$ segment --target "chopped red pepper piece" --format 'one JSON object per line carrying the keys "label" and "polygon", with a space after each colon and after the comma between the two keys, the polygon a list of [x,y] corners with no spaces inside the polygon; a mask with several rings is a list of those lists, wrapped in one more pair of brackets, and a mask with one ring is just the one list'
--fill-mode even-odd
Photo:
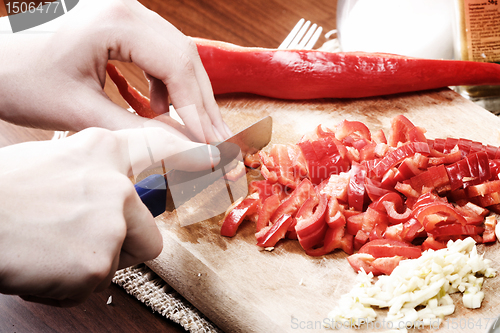
{"label": "chopped red pepper piece", "polygon": [[346,219],[344,213],[343,215],[343,210],[344,210],[335,197],[331,197],[329,201],[328,200],[327,214],[325,217],[327,223],[330,228],[333,228],[344,227],[346,223]]}
{"label": "chopped red pepper piece", "polygon": [[316,185],[319,184],[333,174],[338,174],[349,170],[349,164],[341,155],[332,137],[328,136],[313,141],[305,140],[298,143],[298,144],[307,163],[309,177],[312,183]]}
{"label": "chopped red pepper piece", "polygon": [[260,158],[258,153],[253,153],[255,154],[249,154],[245,155],[244,160],[245,167],[246,166],[250,168],[255,169],[256,169],[260,167],[261,165]]}
{"label": "chopped red pepper piece", "polygon": [[350,173],[349,184],[347,193],[349,206],[358,211],[363,211],[365,192],[365,185],[366,171],[363,166],[359,164],[354,162],[351,167]]}
{"label": "chopped red pepper piece", "polygon": [[371,255],[366,253],[357,253],[348,257],[347,259],[349,263],[357,273],[362,269],[367,273],[371,273],[376,276],[379,275],[384,274],[388,275],[391,274],[395,267],[397,267],[400,261],[406,259],[406,258],[398,256],[381,258],[375,258]]}
{"label": "chopped red pepper piece", "polygon": [[495,180],[493,181],[485,182],[481,184],[477,185],[470,186],[466,189],[466,193],[468,197],[483,196],[487,194],[495,193],[496,192],[500,192],[500,180]]}
{"label": "chopped red pepper piece", "polygon": [[400,261],[407,259],[407,258],[399,256],[394,256],[392,257],[388,257],[376,258],[371,264],[373,268],[374,269],[382,274],[389,275],[391,274],[394,269],[398,266]]}
{"label": "chopped red pepper piece", "polygon": [[273,224],[283,215],[289,215],[294,216],[299,209],[307,199],[311,197],[316,195],[315,189],[312,184],[308,179],[304,179],[291,194],[289,197],[282,201],[280,205],[271,217],[271,223]]}
{"label": "chopped red pepper piece", "polygon": [[371,133],[367,126],[361,122],[357,121],[352,121],[344,120],[335,126],[334,130],[335,136],[338,140],[342,140],[349,136],[355,134],[357,138],[363,138],[371,142]]}
{"label": "chopped red pepper piece", "polygon": [[450,184],[450,180],[446,169],[444,165],[437,166],[433,166],[429,168],[425,171],[411,178],[409,181],[413,189],[421,193],[424,188],[427,192],[434,189],[438,189]]}
{"label": "chopped red pepper piece", "polygon": [[301,236],[297,233],[298,240],[303,249],[311,249],[321,244],[324,240],[328,227],[326,223],[322,224],[321,224],[319,228],[315,230],[311,233],[303,236]]}
{"label": "chopped red pepper piece", "polygon": [[408,221],[403,224],[403,227],[400,235],[402,240],[409,242],[413,242],[416,238],[424,237],[428,236],[424,228],[421,223],[417,220],[411,217]]}
{"label": "chopped red pepper piece", "polygon": [[350,179],[349,173],[343,173],[336,175],[331,175],[327,182],[322,189],[320,193],[326,193],[330,197],[336,198],[340,201],[344,202],[344,203],[348,201],[348,195],[349,177]]}
{"label": "chopped red pepper piece", "polygon": [[373,171],[376,177],[381,177],[391,168],[401,161],[408,157],[412,156],[416,153],[429,154],[430,152],[428,144],[423,142],[411,142],[407,143],[388,154],[376,165]]}
{"label": "chopped red pepper piece", "polygon": [[468,235],[466,236],[482,234],[484,230],[484,227],[480,227],[473,225],[464,225],[456,223],[452,223],[454,224],[449,224],[438,226],[428,232],[432,236],[437,239],[441,239],[446,238],[450,236],[455,236]]}
{"label": "chopped red pepper piece", "polygon": [[405,158],[401,163],[397,169],[397,171],[394,176],[394,181],[398,182],[402,182],[406,180],[416,176],[422,172],[418,167],[415,162],[412,158]]}
{"label": "chopped red pepper piece", "polygon": [[286,145],[277,144],[272,147],[270,154],[273,160],[275,168],[274,169],[277,175],[277,182],[284,186],[294,189],[297,185],[297,180],[294,174],[294,170],[292,165],[292,161],[289,156],[288,149]]}
{"label": "chopped red pepper piece", "polygon": [[246,171],[245,164],[241,161],[237,163],[237,164],[234,168],[229,170],[224,176],[224,178],[230,181],[236,182],[237,180],[246,175]]}
{"label": "chopped red pepper piece", "polygon": [[412,259],[417,258],[421,256],[421,248],[408,243],[393,240],[383,239],[379,239],[368,242],[360,248],[359,253],[366,253],[370,254],[375,258],[387,257],[400,256]]}
{"label": "chopped red pepper piece", "polygon": [[365,189],[367,194],[369,198],[372,202],[376,202],[378,199],[387,194],[395,192],[393,191],[395,190],[382,187],[382,183],[376,180],[366,177],[365,180]]}
{"label": "chopped red pepper piece", "polygon": [[494,158],[496,159],[491,159],[489,160],[490,174],[490,180],[497,180],[499,179],[500,169],[500,159]]}
{"label": "chopped red pepper piece", "polygon": [[317,197],[311,197],[306,200],[298,212],[296,217],[297,221],[295,228],[298,236],[300,237],[304,237],[312,233],[326,224],[325,217],[328,201],[326,195],[322,194]]}
{"label": "chopped red pepper piece", "polygon": [[279,206],[281,202],[278,194],[274,194],[271,196],[266,198],[263,203],[259,211],[258,218],[256,225],[256,231],[258,232],[269,225],[271,217]]}
{"label": "chopped red pepper piece", "polygon": [[470,198],[471,201],[482,207],[486,207],[493,206],[499,204],[500,204],[500,194],[499,192],[496,192],[492,193],[481,196]]}
{"label": "chopped red pepper piece", "polygon": [[383,203],[389,202],[393,203],[396,210],[401,210],[403,206],[403,200],[400,194],[397,193],[392,191],[392,192],[387,193],[379,198],[371,204],[370,203],[370,207],[378,211],[382,212],[386,212],[386,207]]}
{"label": "chopped red pepper piece", "polygon": [[[274,194],[283,194],[284,191],[283,191],[282,187],[278,184],[274,184],[271,182],[267,180],[261,180],[257,181],[254,181],[249,184],[249,194],[258,193],[258,197],[263,203],[266,199]],[[281,200],[281,195],[280,198]]]}
{"label": "chopped red pepper piece", "polygon": [[325,216],[327,211],[328,200],[325,194],[322,194],[317,197],[311,197],[304,203],[297,214],[296,220],[297,222],[295,228],[299,242],[304,249],[309,249],[323,241],[328,226],[325,220]]}
{"label": "chopped red pepper piece", "polygon": [[429,161],[429,164],[435,166],[443,164],[447,165],[450,164],[455,163],[462,159],[462,153],[459,149],[457,144],[452,150],[448,152],[445,147],[443,149],[447,153],[438,151],[432,147],[431,150]]}
{"label": "chopped red pepper piece", "polygon": [[446,248],[446,243],[444,242],[435,240],[432,236],[428,236],[422,244],[421,246],[423,251],[430,249],[437,250],[441,249]]}
{"label": "chopped red pepper piece", "polygon": [[497,224],[497,220],[495,216],[491,215],[487,217],[486,217],[484,225],[485,225],[485,229],[482,235],[484,244],[485,243],[496,242],[497,237],[496,236],[495,229]]}
{"label": "chopped red pepper piece", "polygon": [[[305,249],[306,253],[311,256],[320,256],[325,255],[339,248],[343,248],[343,244],[348,241],[345,237],[345,231],[344,227],[338,227],[336,228],[328,228],[326,232],[324,237],[323,246],[316,248],[309,248]],[[348,254],[350,252],[344,251]],[[351,249],[352,251],[352,244]]]}
{"label": "chopped red pepper piece", "polygon": [[357,272],[361,271],[362,268],[366,273],[371,273],[376,276],[382,274],[382,272],[374,267],[373,266],[372,264],[375,259],[372,255],[365,253],[355,253],[357,254],[350,255],[347,259],[352,268]]}
{"label": "chopped red pepper piece", "polygon": [[292,222],[292,217],[289,215],[283,215],[278,221],[267,229],[263,229],[262,232],[256,234],[257,240],[257,245],[263,247],[271,247],[275,246],[277,242],[285,237],[287,231],[289,226]]}
{"label": "chopped red pepper piece", "polygon": [[408,118],[403,115],[397,115],[392,119],[391,124],[391,130],[387,142],[391,147],[397,147],[399,143],[413,142],[417,141],[422,142],[427,142],[427,140],[422,129],[416,127]]}
{"label": "chopped red pepper piece", "polygon": [[221,231],[221,236],[233,237],[236,233],[239,226],[243,221],[246,216],[253,213],[257,210],[259,199],[247,198],[233,208],[225,217],[222,224]]}
{"label": "chopped red pepper piece", "polygon": [[418,208],[415,214],[415,218],[422,224],[427,232],[430,233],[440,224],[453,223],[457,223],[462,225],[466,225],[466,221],[464,217],[457,212],[451,204],[443,202],[433,202],[421,208]]}
{"label": "chopped red pepper piece", "polygon": [[477,185],[490,179],[490,167],[487,152],[482,151],[467,155],[464,159],[445,167],[450,180],[451,190],[455,190],[462,187],[466,187],[472,185]]}

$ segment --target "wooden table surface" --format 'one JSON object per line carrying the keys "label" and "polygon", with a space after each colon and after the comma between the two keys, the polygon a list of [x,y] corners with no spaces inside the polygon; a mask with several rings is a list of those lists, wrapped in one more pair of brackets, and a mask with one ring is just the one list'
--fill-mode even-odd
{"label": "wooden table surface", "polygon": [[[304,0],[256,0],[250,1],[214,0],[141,0],[143,4],[161,15],[181,30],[186,35],[226,41],[246,46],[277,47],[299,19],[303,17],[323,26],[326,31],[336,28],[336,1],[318,0],[313,2]],[[82,305],[67,309],[62,309],[25,302],[16,296],[0,295],[0,332],[164,332],[184,332],[183,328],[160,316],[153,314],[150,309],[115,285],[111,285],[107,290],[93,295]],[[0,147],[27,141],[51,139],[53,132],[15,126],[0,120]],[[147,85],[141,71],[131,64],[119,65],[131,82],[139,88],[143,93],[147,93]],[[112,85],[107,85],[105,89],[111,99],[122,106],[126,106]],[[5,4],[0,1],[0,16],[6,16]],[[113,297],[112,305],[106,305],[109,295]],[[323,36],[317,45],[321,45],[324,40]]]}

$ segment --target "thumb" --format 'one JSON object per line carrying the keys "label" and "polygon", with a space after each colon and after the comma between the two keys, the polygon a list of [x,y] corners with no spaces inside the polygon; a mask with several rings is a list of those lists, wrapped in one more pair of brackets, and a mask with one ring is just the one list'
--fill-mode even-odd
{"label": "thumb", "polygon": [[[104,128],[110,130],[118,130],[130,128],[142,128],[146,122],[150,122],[151,119],[139,116],[136,114],[132,113],[116,104],[102,91],[97,92],[95,87],[89,87],[83,86],[79,91],[78,99],[73,103],[78,111],[74,113],[76,119],[73,119],[71,130],[79,131],[91,127],[95,127]],[[167,114],[162,114],[155,118],[155,126],[164,128],[167,131],[181,138],[188,140],[188,138],[181,130],[182,125]]]}
{"label": "thumb", "polygon": [[[119,146],[122,151],[120,155],[122,159],[119,167],[121,172],[129,176],[139,175],[145,169],[155,163],[162,161],[167,169],[176,169],[188,171],[198,171],[208,169],[220,162],[220,152],[216,147],[191,141],[182,133],[167,124],[162,120],[166,115],[160,115],[154,119],[143,118],[128,111],[117,105],[104,95],[93,93],[92,95],[92,109],[105,110],[105,112],[93,113],[94,117],[82,117],[89,120],[89,124],[83,124],[83,127],[94,126],[115,130],[115,135],[120,141]],[[82,110],[83,113],[88,114],[90,110]]]}

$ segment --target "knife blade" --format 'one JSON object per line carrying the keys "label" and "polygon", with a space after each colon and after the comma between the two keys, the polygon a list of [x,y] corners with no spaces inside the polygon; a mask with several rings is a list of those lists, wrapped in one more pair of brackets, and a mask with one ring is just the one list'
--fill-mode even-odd
{"label": "knife blade", "polygon": [[487,333],[500,333],[500,316],[499,316],[495,318],[488,330]]}
{"label": "knife blade", "polygon": [[[226,172],[230,171],[231,165],[238,161],[242,162],[243,158],[246,154],[252,154],[265,147],[270,141],[272,134],[272,118],[268,116],[251,125],[222,142],[216,145],[222,155],[219,164],[214,168],[197,172],[189,172],[178,170],[172,170],[163,174],[154,174],[147,177],[141,181],[135,184],[135,189],[142,201],[150,211],[154,217],[158,216],[167,210],[171,211],[178,208],[205,189],[223,178]],[[244,185],[246,187],[246,179]]]}

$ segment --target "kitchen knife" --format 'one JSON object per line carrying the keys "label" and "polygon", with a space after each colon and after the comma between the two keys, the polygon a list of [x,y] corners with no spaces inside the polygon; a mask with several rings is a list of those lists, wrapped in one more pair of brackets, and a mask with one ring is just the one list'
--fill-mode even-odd
{"label": "kitchen knife", "polygon": [[135,188],[141,199],[155,217],[161,214],[166,210],[172,210],[177,208],[220,179],[235,166],[238,159],[241,163],[243,157],[247,154],[253,154],[267,145],[271,139],[272,131],[272,118],[267,116],[234,135],[226,140],[216,145],[220,152],[221,159],[218,165],[211,169],[195,172],[189,172],[177,170],[172,170],[164,174],[154,174],[135,184]]}

